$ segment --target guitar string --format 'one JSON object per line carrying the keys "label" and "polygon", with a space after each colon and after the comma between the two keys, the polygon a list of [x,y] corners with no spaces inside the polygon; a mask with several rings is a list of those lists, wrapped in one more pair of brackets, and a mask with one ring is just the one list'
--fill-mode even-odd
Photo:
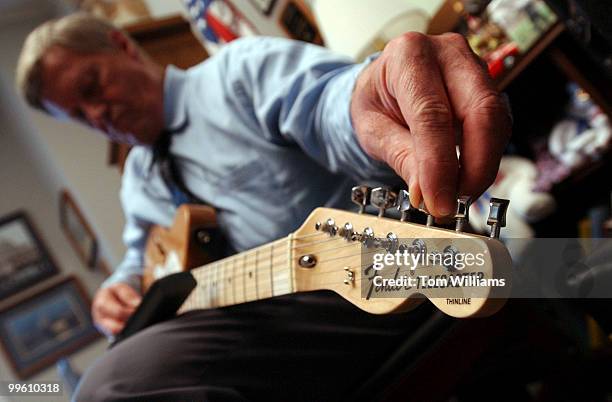
{"label": "guitar string", "polygon": [[[213,294],[209,293],[206,297],[196,295],[195,299],[188,300],[185,304],[186,309],[209,308],[221,307],[244,303],[250,302],[281,295],[295,293],[297,292],[292,289],[292,290],[278,294],[274,294],[259,296],[257,293],[254,298],[250,297],[246,297],[246,291],[245,294],[245,298],[237,301],[234,296],[231,301],[228,301],[229,297],[218,293]],[[431,299],[434,295],[428,295],[428,288],[415,287],[418,291],[402,297],[407,298],[416,293],[421,294]],[[320,289],[326,289],[326,286],[331,285],[339,285],[338,281],[319,283]],[[397,273],[398,275],[402,273],[402,269],[400,267]],[[406,274],[410,271],[407,267]],[[449,296],[438,296],[443,298]],[[366,266],[362,266],[358,268],[363,268]],[[357,283],[357,278],[354,279]],[[365,278],[358,278],[362,280]]]}
{"label": "guitar string", "polygon": [[[246,266],[242,266],[243,272],[243,285],[242,287],[245,293],[245,298],[248,299],[246,296],[246,292],[255,289],[255,295],[256,299],[263,298],[259,296],[257,288],[259,281],[256,275],[255,280],[255,285],[249,286],[248,282],[253,283],[252,280],[247,282],[246,277]],[[203,277],[200,279],[208,281],[211,276],[219,276],[219,270],[223,275],[227,269],[227,266],[220,265],[216,268],[214,268],[215,272],[209,272],[203,271],[202,273]],[[334,271],[312,273],[308,276],[332,275],[336,275],[340,272],[338,270]],[[281,285],[286,285],[291,282],[286,279],[275,280],[274,282]],[[260,272],[268,268],[269,271],[273,270],[274,265],[263,265]],[[365,268],[371,264],[366,264],[359,266],[348,266],[349,269],[353,268]],[[352,256],[363,255],[363,253],[355,254],[349,256],[341,256],[333,259],[348,258]],[[332,284],[337,284],[337,281],[334,282],[321,284],[321,286]],[[370,254],[378,251],[375,249],[365,254]],[[271,284],[270,291],[270,295],[274,295]],[[407,272],[414,271],[407,267],[405,271]],[[402,268],[399,268],[398,272],[402,272]],[[213,281],[214,285],[216,285],[218,281]],[[287,271],[287,276],[289,273],[287,269]],[[435,268],[438,265],[434,265]],[[233,265],[232,268],[236,268]],[[267,293],[265,296],[268,297]]]}
{"label": "guitar string", "polygon": [[[222,263],[227,260],[230,260],[236,258],[244,258],[244,256],[251,257],[259,251],[266,248],[266,247],[270,247],[271,243],[266,244],[240,253],[214,262],[209,263],[195,269],[201,268],[205,266],[217,264]],[[300,248],[310,247],[314,245],[322,244],[334,241],[347,241],[343,238],[330,238],[330,239],[292,246],[290,250],[296,250]],[[343,248],[355,245],[360,243],[347,243],[345,245],[333,248],[325,249],[317,251],[317,254],[332,251]],[[275,252],[272,256],[282,256],[286,255],[287,251],[286,249],[280,249]],[[288,240],[286,239],[280,239],[278,242],[281,240]]]}
{"label": "guitar string", "polygon": [[[248,299],[246,296],[246,291],[255,289],[256,299],[260,298],[258,288],[259,281],[257,271],[262,271],[266,269],[274,271],[275,265],[270,265],[258,267],[251,265],[243,265],[238,268],[242,268],[242,285],[241,287],[244,292],[244,299]],[[227,278],[226,274],[228,270],[228,264],[217,265],[208,270],[203,270],[196,275],[203,281],[209,282],[206,287],[211,289],[216,288],[218,284],[222,284],[217,288],[225,289],[225,280],[221,281],[219,279],[220,273],[224,279]],[[293,282],[287,278],[278,278],[278,271],[275,279],[271,279],[278,285],[289,285],[293,288]],[[311,276],[316,276],[333,274],[337,274],[338,271],[311,273]],[[280,272],[285,277],[290,276],[291,268],[287,267],[288,268]],[[234,279],[233,285],[234,289],[238,280],[234,273],[230,278]],[[254,278],[256,279],[247,281],[246,272],[249,272],[249,278]],[[215,278],[211,286],[210,282],[212,276]],[[235,264],[231,266],[233,272],[235,272]],[[269,292],[273,293],[272,285]],[[337,257],[338,258],[347,258],[347,256]],[[256,275],[251,275],[254,270]],[[351,256],[361,255],[360,253]],[[375,250],[368,253],[377,252]],[[255,285],[249,285],[249,283],[254,284]],[[349,269],[355,267],[348,267]]]}
{"label": "guitar string", "polygon": [[[196,297],[197,300],[192,300],[191,303],[185,303],[187,308],[189,308],[188,304],[195,304],[197,305],[190,308],[198,308],[203,305],[213,308],[245,303],[262,299],[286,294],[295,293],[294,289],[280,294],[259,296],[258,292],[256,292],[255,298],[246,297],[237,302],[234,296],[231,302],[227,302],[228,297],[224,295],[222,296],[217,293],[208,295],[204,299]],[[323,288],[328,285],[338,285],[339,281],[334,281],[318,284]],[[404,297],[408,298],[411,294],[416,293],[427,295],[422,292],[428,290],[426,288],[415,288],[420,290],[420,292],[414,292]],[[367,263],[366,265],[349,267],[355,269],[357,268],[362,269],[368,266]],[[337,274],[338,270],[324,273],[325,274]],[[402,268],[398,267],[397,275],[402,273]],[[222,292],[224,288],[222,287],[214,292]],[[249,286],[245,286],[245,296]],[[406,273],[411,271],[409,267],[406,268]],[[220,300],[220,295],[223,299],[224,300]],[[355,277],[355,281],[359,280]],[[251,290],[254,288],[252,285]]]}
{"label": "guitar string", "polygon": [[[218,276],[220,271],[225,278],[228,265],[233,262],[231,270],[235,270],[237,259],[241,257],[245,260],[241,267],[243,271],[243,286],[246,282],[246,273],[248,268],[249,276],[252,277],[252,272],[255,271],[255,285],[251,286],[251,291],[254,286],[256,293],[256,297],[260,299],[257,287],[259,282],[258,277],[258,272],[267,269],[272,275],[271,282],[273,281],[280,285],[286,285],[290,284],[293,288],[293,281],[286,278],[282,278],[274,279],[274,270],[281,265],[285,266],[285,270],[280,272],[285,276],[291,276],[292,268],[285,265],[288,259],[283,259],[274,261],[274,252],[269,253],[272,258],[273,264],[264,264],[264,266],[258,266],[260,261],[257,255],[261,249],[270,248],[272,250],[275,244],[288,239],[280,239],[276,241],[259,247],[236,256],[228,257],[228,259],[206,265],[200,268],[206,267],[208,272],[214,270],[214,275]],[[374,253],[384,248],[378,248],[366,253],[353,254],[346,256],[340,256],[320,261],[325,262],[341,259],[354,257],[354,256]],[[319,253],[357,245],[357,243],[350,243],[343,246],[319,251]],[[338,274],[337,270],[329,272],[325,272],[311,273],[311,276],[318,275]],[[323,241],[311,242],[314,244],[320,244],[336,240],[343,240],[343,238],[331,238]],[[289,241],[286,248],[281,247],[279,252],[286,256],[288,251]],[[255,261],[249,261],[254,264],[247,264],[249,254],[255,254]],[[301,238],[324,234],[325,233],[314,233],[312,234],[299,237]],[[247,299],[246,292],[249,288],[248,284],[243,287],[245,299]],[[300,245],[291,249],[305,247],[305,245]],[[272,282],[270,292],[272,295],[273,289]],[[205,270],[199,275],[206,275]],[[209,278],[201,278],[208,280]]]}

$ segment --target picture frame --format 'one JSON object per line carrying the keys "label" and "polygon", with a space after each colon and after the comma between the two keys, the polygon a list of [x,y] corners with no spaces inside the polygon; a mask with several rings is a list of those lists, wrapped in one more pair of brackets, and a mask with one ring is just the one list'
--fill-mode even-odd
{"label": "picture frame", "polygon": [[19,379],[24,380],[53,364],[59,359],[79,349],[100,337],[99,333],[95,327],[90,315],[90,300],[80,281],[74,276],[70,276],[0,311],[0,344],[14,372]]}
{"label": "picture frame", "polygon": [[250,0],[251,3],[256,7],[258,11],[262,13],[263,15],[268,16],[271,14],[276,2],[276,0]]}
{"label": "picture frame", "polygon": [[95,268],[98,257],[98,243],[96,235],[82,213],[76,202],[68,191],[64,189],[60,194],[60,220],[61,226],[66,236],[73,247],[86,266],[90,268]]}
{"label": "picture frame", "polygon": [[0,219],[0,300],[3,300],[33,285],[41,282],[59,273],[58,268],[48,250],[25,211],[17,211]]}
{"label": "picture frame", "polygon": [[279,17],[278,22],[280,26],[286,33],[289,37],[298,40],[319,45],[324,45],[324,41],[316,23],[313,13],[303,0],[289,0],[284,6]]}

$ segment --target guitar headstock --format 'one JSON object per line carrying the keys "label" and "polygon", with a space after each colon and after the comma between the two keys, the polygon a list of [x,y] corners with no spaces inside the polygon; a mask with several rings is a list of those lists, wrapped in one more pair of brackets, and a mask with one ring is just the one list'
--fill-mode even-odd
{"label": "guitar headstock", "polygon": [[[327,208],[317,208],[293,235],[292,259],[298,290],[332,289],[364,310],[374,313],[385,313],[409,309],[426,298],[447,314],[457,317],[482,316],[492,314],[503,305],[510,289],[510,257],[505,247],[497,238],[501,227],[505,226],[505,214],[508,204],[507,200],[491,199],[491,211],[488,221],[492,228],[490,237],[464,233],[463,229],[469,220],[470,199],[466,196],[458,199],[455,230],[435,227],[432,218],[425,225],[409,222],[410,215],[417,209],[428,214],[424,204],[416,208],[409,204],[408,191],[395,192],[387,188],[370,189],[364,186],[353,188],[352,200],[360,207],[360,214]],[[364,213],[367,204],[379,209],[377,216]],[[391,209],[396,209],[400,219],[383,217]]]}

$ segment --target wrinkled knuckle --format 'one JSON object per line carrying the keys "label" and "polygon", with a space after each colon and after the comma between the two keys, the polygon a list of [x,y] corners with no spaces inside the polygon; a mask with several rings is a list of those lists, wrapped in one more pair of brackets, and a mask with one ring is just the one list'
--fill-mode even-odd
{"label": "wrinkled knuckle", "polygon": [[429,43],[429,38],[425,35],[421,33],[417,32],[407,32],[397,37],[390,42],[390,48],[395,50],[396,49],[406,52],[419,52],[428,47]]}
{"label": "wrinkled knuckle", "polygon": [[386,158],[388,163],[397,173],[401,175],[402,173],[407,172],[407,167],[408,167],[410,151],[406,148],[393,148],[389,150],[389,153]]}
{"label": "wrinkled knuckle", "polygon": [[452,116],[450,108],[446,103],[440,100],[436,99],[425,98],[416,104],[414,112],[415,118],[415,122],[423,129],[436,132],[444,131],[448,130],[452,123]]}
{"label": "wrinkled knuckle", "polygon": [[450,33],[444,33],[441,37],[445,42],[453,45],[459,47],[467,47],[468,43],[464,36],[458,33],[452,32],[448,32]]}
{"label": "wrinkled knuckle", "polygon": [[505,136],[509,139],[511,135],[512,118],[508,100],[498,92],[491,91],[487,91],[476,97],[475,97],[472,103],[472,107],[477,113],[494,115],[500,119],[505,126],[502,131]]}

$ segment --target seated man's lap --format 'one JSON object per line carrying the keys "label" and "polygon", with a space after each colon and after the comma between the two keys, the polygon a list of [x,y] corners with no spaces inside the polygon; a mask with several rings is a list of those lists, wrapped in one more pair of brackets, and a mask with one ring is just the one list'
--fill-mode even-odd
{"label": "seated man's lap", "polygon": [[292,295],[219,309],[195,311],[148,328],[112,348],[87,371],[78,389],[77,401],[117,400],[178,401],[185,400],[210,401],[273,400],[284,401],[336,400],[354,387],[385,360],[402,338],[429,317],[431,309],[426,307],[402,314],[372,315],[361,311],[332,292],[317,292],[308,294]]}

